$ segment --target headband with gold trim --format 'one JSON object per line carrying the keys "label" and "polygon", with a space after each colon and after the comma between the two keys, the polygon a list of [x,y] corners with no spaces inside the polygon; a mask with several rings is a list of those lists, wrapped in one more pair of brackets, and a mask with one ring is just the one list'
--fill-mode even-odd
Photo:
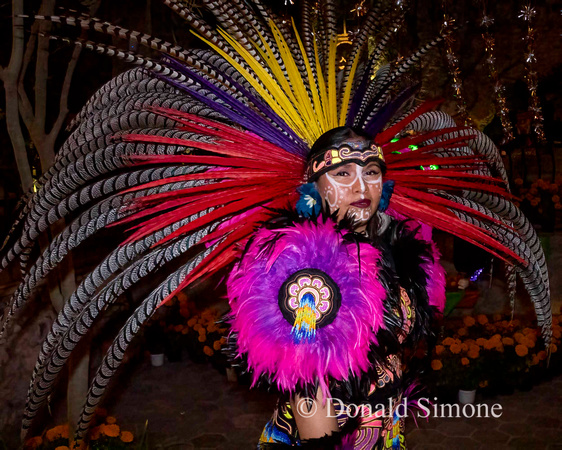
{"label": "headband with gold trim", "polygon": [[373,161],[380,161],[384,162],[384,156],[381,147],[372,143],[368,149],[361,150],[353,149],[349,144],[344,144],[337,148],[331,148],[320,153],[309,161],[307,169],[307,175],[308,181],[314,181],[323,174],[339,166],[353,162],[363,166]]}

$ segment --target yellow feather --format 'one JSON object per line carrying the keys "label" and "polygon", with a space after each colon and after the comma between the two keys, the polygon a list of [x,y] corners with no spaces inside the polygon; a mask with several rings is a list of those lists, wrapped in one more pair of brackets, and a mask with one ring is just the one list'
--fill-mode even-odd
{"label": "yellow feather", "polygon": [[258,80],[257,80],[243,67],[227,54],[202,37],[200,36],[201,39],[213,48],[239,71],[244,77],[256,90],[274,111],[300,136],[304,139],[306,134],[306,126],[300,116],[283,90],[278,83],[262,65],[243,47],[233,38],[219,28],[219,32],[250,67],[255,74]]}
{"label": "yellow feather", "polygon": [[289,80],[298,102],[298,109],[309,125],[308,128],[309,133],[317,136],[320,130],[318,120],[309,96],[293,56],[284,38],[274,22],[270,20],[270,26],[277,44],[278,49],[285,66]]}
{"label": "yellow feather", "polygon": [[339,126],[344,126],[346,122],[347,117],[347,113],[349,109],[349,104],[353,82],[360,58],[359,57],[363,49],[360,49],[356,55],[351,68],[346,84],[341,106],[339,120]]}
{"label": "yellow feather", "polygon": [[320,128],[317,136],[315,136],[315,141],[324,132],[328,130],[326,117],[325,117],[320,98],[318,94],[319,88],[313,73],[311,65],[296,27],[294,20],[292,18],[292,23],[295,34],[301,53],[303,57],[308,77],[308,83],[310,87],[313,99],[314,108]]}

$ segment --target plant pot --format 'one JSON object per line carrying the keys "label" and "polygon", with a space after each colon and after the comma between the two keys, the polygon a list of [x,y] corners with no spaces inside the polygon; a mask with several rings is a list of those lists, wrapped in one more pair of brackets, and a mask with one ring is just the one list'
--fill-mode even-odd
{"label": "plant pot", "polygon": [[159,367],[163,365],[164,363],[164,353],[160,353],[156,354],[152,354],[150,355],[151,361],[151,365],[154,367]]}
{"label": "plant pot", "polygon": [[471,390],[464,390],[460,389],[458,392],[458,399],[459,403],[463,405],[468,404],[473,404],[475,400],[476,390],[477,389]]}

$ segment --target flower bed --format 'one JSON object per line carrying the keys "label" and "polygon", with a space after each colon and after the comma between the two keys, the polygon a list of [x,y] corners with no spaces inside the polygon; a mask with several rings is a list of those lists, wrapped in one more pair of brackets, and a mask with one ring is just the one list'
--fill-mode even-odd
{"label": "flower bed", "polygon": [[[227,340],[226,335],[228,331],[227,327],[217,322],[220,318],[219,312],[214,308],[199,310],[193,301],[189,299],[184,293],[180,293],[167,303],[159,316],[152,320],[147,333],[147,338],[151,339],[154,335],[163,340],[162,345],[170,361],[178,360],[185,349],[191,359],[197,362],[204,362],[209,361],[222,370],[228,365],[227,358],[221,351]],[[150,348],[151,342],[148,342]]]}
{"label": "flower bed", "polygon": [[[138,444],[131,432],[121,429],[114,416],[107,416],[105,409],[97,408],[93,426],[90,429],[86,439],[89,442],[88,449],[93,450],[124,450],[136,448]],[[44,431],[41,435],[33,437],[25,441],[24,446],[24,450],[70,450],[69,431],[68,423],[63,425],[59,425]]]}
{"label": "flower bed", "polygon": [[[447,395],[459,389],[478,389],[490,393],[505,393],[517,388],[528,388],[547,375],[548,354],[540,337],[539,328],[526,326],[518,320],[510,320],[500,315],[496,315],[491,318],[485,315],[463,317],[462,323],[450,323],[433,349],[431,359],[431,369],[426,380],[433,392]],[[551,354],[549,367],[551,371],[560,369],[561,358],[558,349],[560,345],[562,316],[558,315],[553,318],[553,337],[550,349]]]}

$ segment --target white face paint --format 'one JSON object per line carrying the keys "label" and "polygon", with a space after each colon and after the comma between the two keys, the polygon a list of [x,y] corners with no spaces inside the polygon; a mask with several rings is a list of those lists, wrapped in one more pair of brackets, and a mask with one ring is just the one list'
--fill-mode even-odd
{"label": "white face paint", "polygon": [[356,222],[356,231],[362,231],[368,221],[377,210],[382,192],[382,173],[379,164],[374,161],[364,167],[354,163],[349,163],[331,170],[320,177],[317,182],[317,188],[323,200],[329,204],[331,214],[339,210],[337,218],[341,221],[348,213]]}

